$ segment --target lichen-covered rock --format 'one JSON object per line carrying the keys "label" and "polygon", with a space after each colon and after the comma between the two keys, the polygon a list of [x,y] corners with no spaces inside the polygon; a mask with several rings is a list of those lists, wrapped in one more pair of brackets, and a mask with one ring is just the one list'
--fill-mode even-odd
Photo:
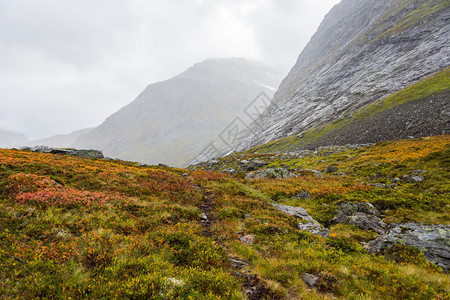
{"label": "lichen-covered rock", "polygon": [[301,207],[296,207],[284,205],[276,204],[272,204],[274,207],[276,209],[287,214],[301,219],[307,221],[317,222],[310,216],[306,210]]}
{"label": "lichen-covered rock", "polygon": [[379,216],[379,212],[371,203],[367,202],[355,203],[350,203],[346,202],[338,205],[338,209],[342,212],[348,216],[350,216],[358,212],[372,215]]}
{"label": "lichen-covered rock", "polygon": [[327,166],[325,172],[328,173],[333,173],[338,171],[338,168],[334,166]]}
{"label": "lichen-covered rock", "polygon": [[418,175],[404,175],[402,179],[408,183],[416,183],[421,182],[425,180],[424,176]]}
{"label": "lichen-covered rock", "polygon": [[318,235],[325,238],[326,237],[330,235],[330,231],[329,230],[318,223],[314,222],[309,222],[307,223],[300,223],[299,222],[298,227],[300,230],[310,232],[311,234]]}
{"label": "lichen-covered rock", "polygon": [[303,231],[306,231],[319,236],[326,237],[330,234],[329,230],[324,227],[318,222],[308,214],[306,210],[300,207],[287,206],[287,205],[272,204],[274,208],[289,215],[299,218],[306,222],[298,223],[298,228]]}
{"label": "lichen-covered rock", "polygon": [[254,244],[255,241],[255,237],[252,235],[246,235],[241,237],[240,236],[240,240],[243,244],[250,245]]}
{"label": "lichen-covered rock", "polygon": [[312,274],[306,273],[301,277],[304,282],[310,287],[315,287],[319,284],[320,280],[320,278]]}
{"label": "lichen-covered rock", "polygon": [[295,199],[310,200],[312,198],[310,193],[307,191],[305,190],[292,196],[291,198]]}
{"label": "lichen-covered rock", "polygon": [[100,159],[104,158],[103,154],[101,151],[95,150],[82,150],[66,148],[52,148],[45,146],[37,146],[33,147],[22,147],[21,150],[27,150],[35,152],[44,153],[48,153],[64,155],[78,156],[86,158],[95,158]]}
{"label": "lichen-covered rock", "polygon": [[356,212],[356,213],[349,217],[349,219],[348,223],[364,230],[370,230],[375,232],[381,234],[385,232],[387,228],[387,225],[378,217],[377,216],[359,212]]}
{"label": "lichen-covered rock", "polygon": [[403,244],[403,245],[416,248],[423,252],[426,259],[432,263],[442,268],[447,273],[450,269],[450,226],[446,225],[430,225],[418,223],[401,223],[396,225],[387,232],[369,243],[369,253],[382,253],[385,249],[393,246],[398,243]]}
{"label": "lichen-covered rock", "polygon": [[246,174],[246,178],[267,179],[265,178],[278,179],[289,178],[295,175],[290,171],[286,169],[282,168],[269,168],[271,169],[267,169],[254,172]]}
{"label": "lichen-covered rock", "polygon": [[387,229],[387,225],[381,220],[379,211],[370,203],[364,202],[360,203],[341,203],[338,207],[339,212],[332,220],[333,223],[347,223],[355,226],[362,229],[366,230],[370,230],[380,234],[384,233]]}

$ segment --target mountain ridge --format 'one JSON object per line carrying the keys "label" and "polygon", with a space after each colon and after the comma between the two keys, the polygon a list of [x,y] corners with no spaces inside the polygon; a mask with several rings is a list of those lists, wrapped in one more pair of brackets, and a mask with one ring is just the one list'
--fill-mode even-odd
{"label": "mountain ridge", "polygon": [[263,125],[252,132],[241,143],[241,150],[291,135],[300,134],[314,127],[345,117],[360,108],[410,85],[448,66],[450,61],[450,51],[446,37],[449,31],[448,14],[449,2],[436,1],[364,1],[346,0],[335,6],[325,17],[318,30],[300,55],[296,63],[275,94],[273,101],[279,109],[265,114]]}
{"label": "mountain ridge", "polygon": [[81,148],[93,148],[101,150],[108,156],[146,163],[162,163],[177,166],[186,165],[212,141],[217,138],[220,133],[234,118],[243,113],[245,107],[262,91],[270,95],[274,94],[272,90],[253,81],[260,82],[268,86],[277,86],[281,79],[277,73],[259,63],[238,58],[209,59],[195,65],[184,72],[168,80],[148,85],[144,90],[134,101],[106,119],[104,123],[76,141],[73,146]]}

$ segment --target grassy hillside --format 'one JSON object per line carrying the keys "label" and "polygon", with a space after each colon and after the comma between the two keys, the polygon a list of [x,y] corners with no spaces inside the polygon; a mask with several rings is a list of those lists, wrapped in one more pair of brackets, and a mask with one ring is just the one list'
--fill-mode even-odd
{"label": "grassy hillside", "polygon": [[[431,96],[438,96],[442,94],[446,98],[450,85],[450,68],[445,69],[422,80],[381,100],[360,109],[348,117],[336,120],[335,122],[311,129],[303,134],[301,138],[294,135],[282,139],[258,146],[249,151],[254,152],[267,153],[279,151],[290,151],[298,149],[308,148],[312,145],[316,146],[322,144],[330,143],[331,137],[342,135],[350,130],[355,130],[350,126],[357,127],[363,127],[365,122],[369,122],[375,119],[382,113],[388,113],[405,104],[426,99]],[[380,127],[381,123],[372,128]],[[396,127],[394,130],[400,131]],[[359,138],[355,136],[355,141]]]}
{"label": "grassy hillside", "polygon": [[[120,161],[98,160],[11,150],[0,150],[0,293],[3,298],[152,299],[298,299],[447,299],[449,295],[449,276],[427,261],[421,252],[411,248],[399,246],[396,251],[385,257],[368,254],[362,244],[376,237],[376,233],[345,224],[332,225],[330,221],[336,213],[336,206],[342,202],[371,202],[380,210],[385,223],[413,221],[435,224],[449,224],[450,135],[434,137],[383,143],[364,148],[335,151],[324,150],[296,157],[285,154],[237,154],[222,159],[213,167],[219,171],[234,168],[236,175],[204,170],[186,170],[146,166]],[[270,202],[304,207],[310,215],[330,229],[331,236],[324,238],[299,230],[296,219],[274,209]],[[298,176],[285,179],[244,179],[247,172],[240,168],[243,159],[257,159],[268,162],[263,168],[282,167],[292,169]],[[426,170],[425,181],[417,183],[391,182],[396,178],[418,169]],[[317,288],[309,288],[301,278],[306,272],[322,278]],[[321,170],[330,166],[336,166],[345,176],[324,173],[320,176],[304,169]],[[290,197],[306,189],[311,195],[311,199],[299,199]],[[253,235],[256,241],[251,245],[243,244],[238,237]],[[393,184],[391,189],[374,186],[373,183]]]}

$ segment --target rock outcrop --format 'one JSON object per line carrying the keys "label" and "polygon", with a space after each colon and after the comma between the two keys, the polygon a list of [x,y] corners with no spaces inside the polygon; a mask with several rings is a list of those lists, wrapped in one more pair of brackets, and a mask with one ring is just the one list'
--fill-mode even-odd
{"label": "rock outcrop", "polygon": [[306,231],[312,234],[317,235],[324,237],[328,237],[330,233],[328,229],[324,227],[317,221],[308,214],[306,210],[300,207],[295,207],[284,205],[276,204],[272,204],[274,208],[284,213],[295,217],[301,220],[303,222],[298,223],[298,228],[303,231]]}
{"label": "rock outcrop", "polygon": [[400,243],[407,246],[416,248],[423,252],[426,259],[432,263],[442,268],[447,272],[450,270],[450,226],[446,225],[431,225],[415,223],[408,223],[404,224],[397,224],[386,233],[369,243],[369,253],[380,253],[398,243]]}
{"label": "rock outcrop", "polygon": [[51,148],[47,146],[36,146],[34,147],[22,147],[21,150],[25,150],[42,153],[47,153],[64,155],[77,156],[86,158],[90,158],[103,159],[104,157],[102,152],[97,150],[89,149],[91,150],[84,150],[72,149],[66,148],[68,149],[56,148]]}
{"label": "rock outcrop", "polygon": [[381,220],[380,215],[377,209],[370,203],[362,202],[364,203],[341,203],[338,207],[339,212],[332,221],[334,223],[347,223],[355,226],[364,230],[368,230],[373,231],[380,234],[384,233],[387,229],[387,225]]}
{"label": "rock outcrop", "polygon": [[[371,0],[341,0],[325,17],[318,30],[300,55],[295,65],[280,86],[274,97],[273,108],[262,117],[263,121],[253,128],[249,136],[240,142],[238,149],[245,149],[291,135],[299,135],[308,130],[337,119],[344,118],[365,105],[381,99],[449,66],[450,62],[450,47],[448,47],[449,21],[449,2],[436,0],[429,1],[421,0],[400,1],[394,0],[375,1]],[[433,128],[428,128],[425,133],[429,135]],[[331,140],[329,144],[337,144]]]}

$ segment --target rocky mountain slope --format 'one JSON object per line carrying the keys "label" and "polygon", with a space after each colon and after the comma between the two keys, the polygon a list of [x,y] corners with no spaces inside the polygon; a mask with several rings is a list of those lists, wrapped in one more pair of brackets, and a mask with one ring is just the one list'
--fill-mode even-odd
{"label": "rocky mountain slope", "polygon": [[[310,42],[301,53],[295,65],[281,84],[274,97],[274,102],[277,108],[266,114],[261,126],[255,128],[249,136],[241,142],[241,149],[247,148],[288,136],[301,134],[312,128],[351,116],[353,112],[368,104],[381,99],[426,77],[450,65],[450,48],[448,44],[450,14],[448,1],[430,0],[386,0],[382,1],[362,0],[343,0],[328,13]],[[352,143],[358,142],[356,137]]]}
{"label": "rocky mountain slope", "polygon": [[262,92],[271,96],[281,80],[280,75],[259,63],[237,58],[229,59],[210,59],[195,65],[185,72],[166,81],[155,83],[148,86],[134,101],[111,116],[102,124],[91,132],[77,140],[74,146],[78,148],[92,148],[101,150],[108,156],[146,163],[163,163],[175,166],[181,166],[186,165],[213,140],[237,117],[244,114],[245,107]]}

